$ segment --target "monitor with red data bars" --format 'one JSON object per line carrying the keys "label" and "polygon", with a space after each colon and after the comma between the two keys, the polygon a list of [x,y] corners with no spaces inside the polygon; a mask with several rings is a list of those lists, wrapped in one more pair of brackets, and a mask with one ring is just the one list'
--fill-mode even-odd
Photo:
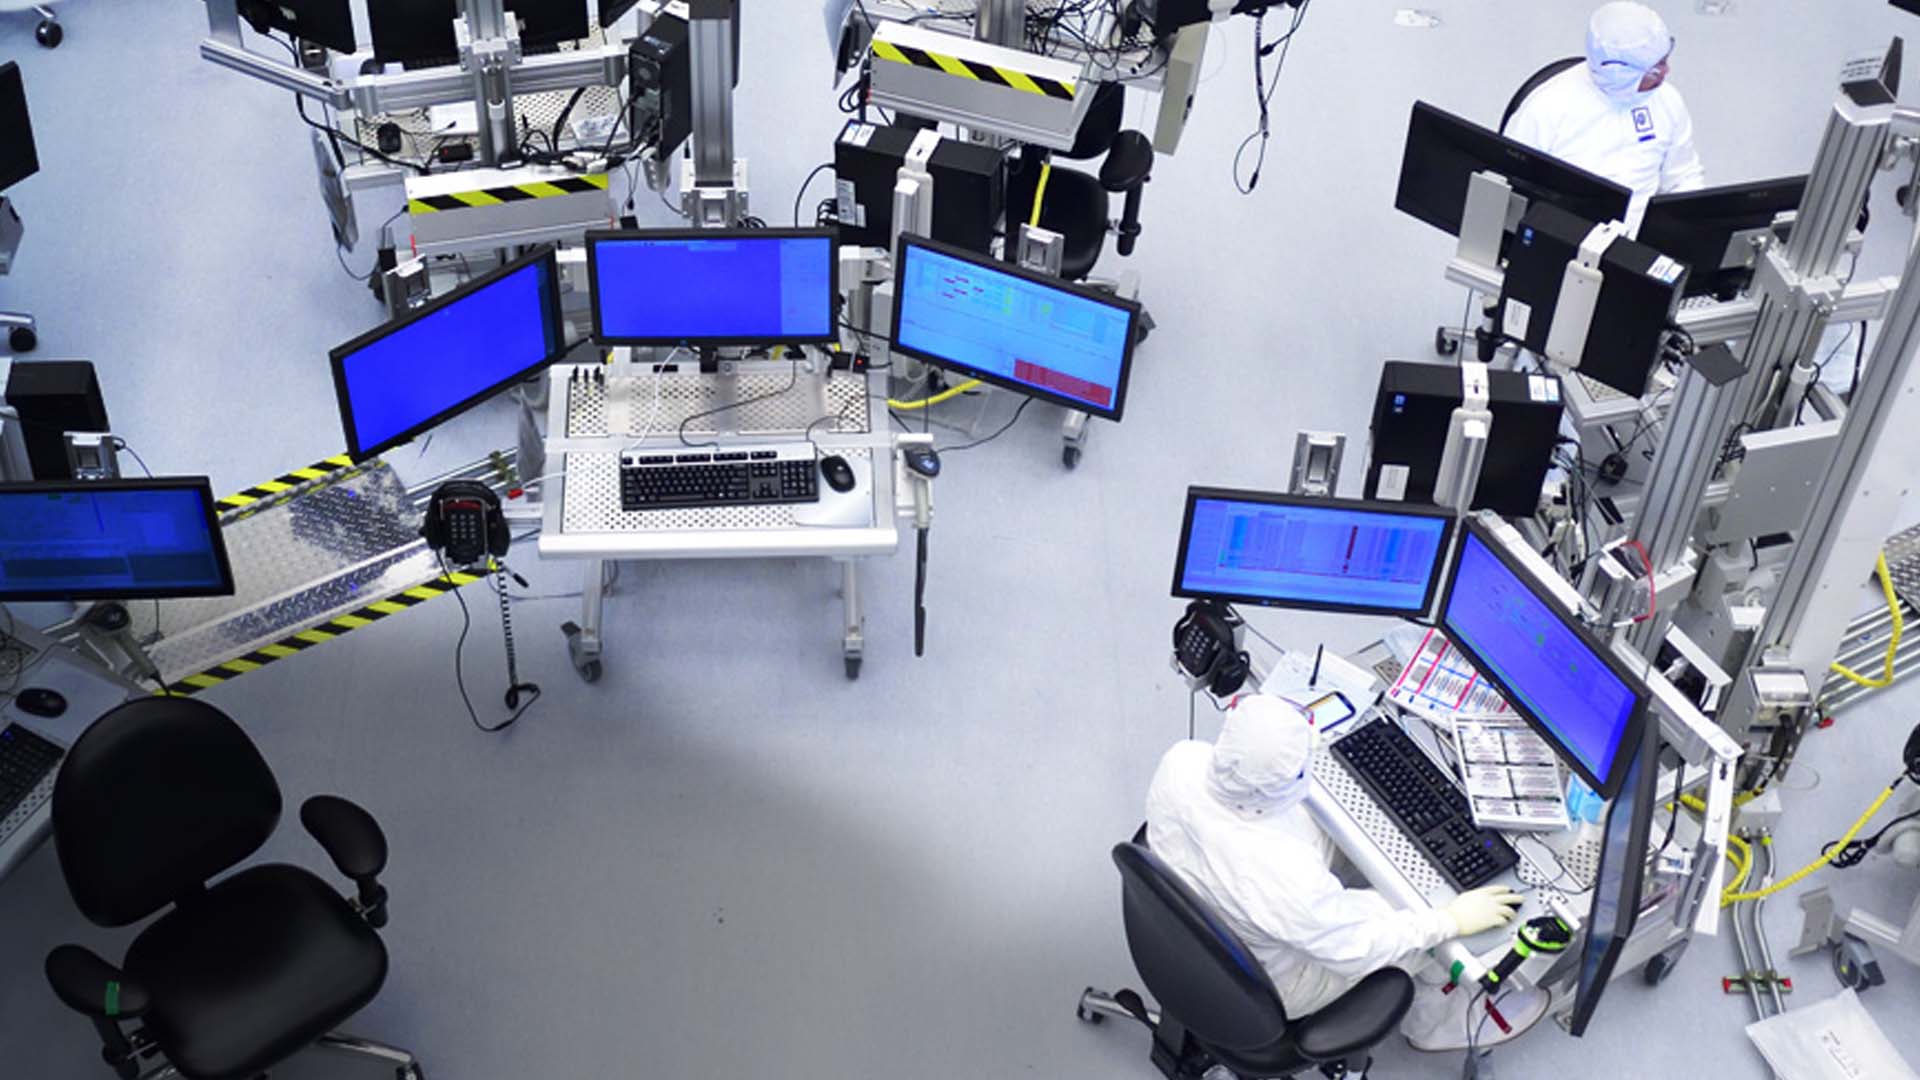
{"label": "monitor with red data bars", "polygon": [[903,235],[897,255],[891,345],[894,352],[1020,393],[1113,420],[1121,419],[1140,313],[1137,303],[927,239]]}

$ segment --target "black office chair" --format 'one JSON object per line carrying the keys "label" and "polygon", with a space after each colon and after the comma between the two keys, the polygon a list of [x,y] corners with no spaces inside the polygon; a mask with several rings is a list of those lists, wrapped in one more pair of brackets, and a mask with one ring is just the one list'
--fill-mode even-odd
{"label": "black office chair", "polygon": [[1089,988],[1081,997],[1079,1016],[1094,1023],[1119,1011],[1153,1030],[1151,1060],[1169,1080],[1196,1080],[1216,1064],[1247,1080],[1284,1079],[1314,1067],[1330,1078],[1365,1073],[1370,1048],[1394,1031],[1413,1000],[1414,984],[1407,972],[1391,967],[1370,974],[1343,996],[1311,1015],[1290,1020],[1266,972],[1242,942],[1138,837],[1111,852],[1122,878],[1124,925],[1136,969],[1162,1010],[1157,1014],[1132,989],[1105,996]]}
{"label": "black office chair", "polygon": [[1543,84],[1563,72],[1577,65],[1585,63],[1585,56],[1573,56],[1555,60],[1536,71],[1519,87],[1510,99],[1503,113],[1498,131],[1504,134],[1511,120],[1528,97]]}
{"label": "black office chair", "polygon": [[[1071,160],[1086,161],[1106,155],[1097,176],[1071,168],[1053,168],[1042,199],[1040,226],[1065,237],[1061,276],[1070,281],[1082,281],[1091,274],[1102,252],[1107,235],[1115,229],[1109,220],[1111,194],[1125,196],[1116,249],[1121,256],[1131,256],[1142,229],[1139,218],[1144,186],[1150,180],[1154,156],[1151,140],[1139,131],[1121,129],[1124,116],[1124,86],[1117,83],[1099,84],[1071,149],[1058,153]],[[1042,165],[1049,159],[1046,151],[1027,146],[1013,169],[1008,191],[1007,251],[1017,253],[1020,227],[1030,223]]]}
{"label": "black office chair", "polygon": [[56,947],[46,959],[46,975],[62,1002],[94,1021],[108,1066],[123,1080],[178,1075],[191,1080],[249,1080],[311,1045],[387,1061],[401,1080],[420,1080],[424,1072],[409,1052],[330,1031],[372,1001],[388,971],[388,955],[375,929],[387,923],[387,895],[377,879],[387,860],[386,838],[368,812],[341,798],[319,795],[302,805],[301,821],[359,892],[351,903],[311,872],[284,864],[255,865],[207,885],[260,848],[277,825],[283,801],[275,778],[247,735],[221,711],[195,700],[157,696],[120,705],[97,720],[72,747],[57,778],[52,799],[55,844],[69,891],[84,916],[102,927],[124,927],[172,906],[137,935],[119,968],[76,944]]}

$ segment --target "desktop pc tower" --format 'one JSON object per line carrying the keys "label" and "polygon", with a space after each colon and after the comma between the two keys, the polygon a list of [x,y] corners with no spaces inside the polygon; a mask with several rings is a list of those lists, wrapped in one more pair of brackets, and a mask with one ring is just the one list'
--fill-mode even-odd
{"label": "desktop pc tower", "polygon": [[15,362],[11,367],[5,389],[5,402],[19,414],[32,478],[39,481],[67,480],[74,478],[66,447],[66,432],[109,433],[109,421],[93,364],[82,360]]}
{"label": "desktop pc tower", "polygon": [[[1454,365],[1388,361],[1383,366],[1371,424],[1371,450],[1364,489],[1368,498],[1430,505],[1453,412],[1463,401],[1460,369]],[[1472,509],[1489,509],[1509,518],[1533,516],[1557,444],[1563,407],[1558,379],[1496,369],[1489,372],[1492,431]]]}
{"label": "desktop pc tower", "polygon": [[[893,195],[896,177],[920,131],[912,126],[848,122],[836,143],[834,168],[841,244],[890,249],[892,241]],[[933,238],[982,255],[989,254],[1005,202],[1005,178],[1000,150],[950,139],[942,139],[927,163],[934,185]]]}

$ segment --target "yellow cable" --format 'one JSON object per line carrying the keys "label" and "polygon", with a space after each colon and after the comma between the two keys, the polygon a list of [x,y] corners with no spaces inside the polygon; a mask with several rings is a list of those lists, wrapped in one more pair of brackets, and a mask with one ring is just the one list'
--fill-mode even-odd
{"label": "yellow cable", "polygon": [[1043,164],[1041,172],[1036,188],[1029,225],[1034,228],[1038,228],[1040,224],[1042,206],[1051,171],[1051,165],[1050,161]]}
{"label": "yellow cable", "polygon": [[[1828,864],[1836,854],[1845,848],[1890,798],[1897,785],[1897,781],[1883,790],[1867,810],[1858,818],[1841,838],[1835,842],[1818,858],[1788,877],[1772,885],[1749,892],[1723,892],[1722,906],[1767,897],[1794,885]],[[1770,839],[1764,837],[1762,843],[1770,843]]]}
{"label": "yellow cable", "polygon": [[982,385],[981,380],[970,380],[927,398],[914,401],[887,400],[887,405],[894,410],[910,411],[924,409],[943,403]]}
{"label": "yellow cable", "polygon": [[[1736,891],[1745,883],[1751,867],[1750,848],[1738,837],[1729,835],[1728,839],[1730,848],[1724,852],[1726,858],[1736,865],[1736,876],[1723,890],[1723,897]],[[1736,854],[1735,847],[1740,853]]]}
{"label": "yellow cable", "polygon": [[1831,670],[1858,685],[1868,689],[1884,688],[1891,685],[1895,678],[1895,660],[1904,630],[1904,619],[1900,602],[1895,592],[1885,555],[1883,550],[1877,560],[1877,574],[1892,618],[1892,634],[1884,662],[1883,674],[1877,678],[1870,678],[1859,674],[1847,667],[1836,662],[1831,665]]}

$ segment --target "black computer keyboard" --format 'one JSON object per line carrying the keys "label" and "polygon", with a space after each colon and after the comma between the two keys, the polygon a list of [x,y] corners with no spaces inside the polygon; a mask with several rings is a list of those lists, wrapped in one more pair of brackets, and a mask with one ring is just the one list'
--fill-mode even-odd
{"label": "black computer keyboard", "polygon": [[1465,794],[1396,724],[1376,720],[1359,728],[1333,744],[1332,749],[1386,812],[1418,846],[1452,887],[1462,892],[1484,884],[1517,864],[1517,852],[1496,832],[1474,826]]}
{"label": "black computer keyboard", "polygon": [[675,453],[632,453],[623,455],[621,463],[621,499],[625,511],[644,511],[696,507],[819,502],[820,472],[815,456],[810,447],[800,450],[756,449],[699,451]]}
{"label": "black computer keyboard", "polygon": [[43,783],[58,766],[65,753],[60,747],[17,724],[11,724],[0,730],[0,843],[19,826],[24,815],[15,815],[18,810],[30,811],[36,807],[26,805],[30,799],[36,803],[45,799]]}

